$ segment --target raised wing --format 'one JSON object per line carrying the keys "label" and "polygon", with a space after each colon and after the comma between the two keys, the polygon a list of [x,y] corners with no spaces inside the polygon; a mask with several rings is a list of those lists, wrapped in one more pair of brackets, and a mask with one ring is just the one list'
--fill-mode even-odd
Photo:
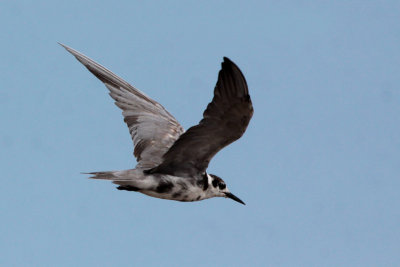
{"label": "raised wing", "polygon": [[127,124],[134,144],[134,155],[137,159],[138,163],[137,167],[150,168],[157,166],[162,162],[162,157],[175,141],[185,131],[177,121],[164,107],[104,67],[77,51],[67,46],[60,44],[80,62],[92,73],[103,82],[110,92],[110,96],[115,100],[115,104],[123,111],[124,120]]}
{"label": "raised wing", "polygon": [[204,111],[203,118],[198,125],[192,127],[183,134],[178,139],[163,157],[163,162],[158,166],[149,171],[151,173],[163,173],[180,176],[192,176],[205,172],[212,157],[223,148],[241,137],[245,131],[253,114],[253,109],[246,81],[239,68],[228,58],[224,58],[215,89],[212,102],[208,104],[207,109]]}

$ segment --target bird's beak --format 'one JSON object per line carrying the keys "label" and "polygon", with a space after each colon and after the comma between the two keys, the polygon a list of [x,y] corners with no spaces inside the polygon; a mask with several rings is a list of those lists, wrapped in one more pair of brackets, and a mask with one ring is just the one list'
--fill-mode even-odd
{"label": "bird's beak", "polygon": [[225,193],[226,197],[227,197],[244,205],[246,205],[243,201],[231,193],[230,192],[226,192],[228,193]]}

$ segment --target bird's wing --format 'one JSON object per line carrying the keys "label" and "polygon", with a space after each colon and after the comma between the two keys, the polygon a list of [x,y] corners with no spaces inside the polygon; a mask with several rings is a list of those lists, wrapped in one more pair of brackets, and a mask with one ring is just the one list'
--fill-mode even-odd
{"label": "bird's wing", "polygon": [[253,109],[246,81],[239,68],[228,58],[224,58],[222,65],[214,91],[214,96],[211,103],[210,102],[203,114],[203,118],[198,125],[192,127],[184,132],[163,157],[163,162],[158,166],[149,171],[182,176],[192,176],[205,172],[212,157],[220,150],[241,137],[245,131],[253,114]]}
{"label": "bird's wing", "polygon": [[162,162],[162,156],[172,145],[184,131],[180,124],[177,121],[164,107],[104,67],[77,51],[67,46],[60,44],[80,62],[93,74],[104,83],[110,92],[110,96],[115,100],[115,104],[121,109],[126,123],[129,129],[134,145],[134,155],[137,159],[138,163],[137,167],[150,168],[157,166]]}

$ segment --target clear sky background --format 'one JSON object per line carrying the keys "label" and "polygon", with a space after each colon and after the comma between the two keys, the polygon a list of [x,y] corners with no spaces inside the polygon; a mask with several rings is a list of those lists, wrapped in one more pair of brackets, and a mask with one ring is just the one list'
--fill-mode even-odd
{"label": "clear sky background", "polygon": [[[1,169],[0,206],[0,266],[354,266],[400,266],[400,5],[398,1],[70,1],[2,1],[0,5],[0,76],[0,163]],[[101,83],[56,42],[65,43],[104,65],[162,104],[187,128],[197,123],[211,98],[223,56],[228,56],[241,68],[247,79],[255,110],[254,116],[244,137],[220,152],[210,164],[209,171],[223,177],[233,193],[248,203],[244,206],[230,200],[218,198],[192,203],[183,203],[152,198],[138,193],[117,191],[110,182],[89,180],[79,172],[126,169],[136,166],[130,135],[120,112]]]}

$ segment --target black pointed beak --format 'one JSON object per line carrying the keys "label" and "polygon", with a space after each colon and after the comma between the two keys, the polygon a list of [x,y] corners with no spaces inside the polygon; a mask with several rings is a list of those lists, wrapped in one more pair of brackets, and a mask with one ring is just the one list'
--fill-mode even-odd
{"label": "black pointed beak", "polygon": [[231,193],[229,192],[224,194],[227,196],[225,197],[227,197],[244,205],[246,205],[243,201]]}

